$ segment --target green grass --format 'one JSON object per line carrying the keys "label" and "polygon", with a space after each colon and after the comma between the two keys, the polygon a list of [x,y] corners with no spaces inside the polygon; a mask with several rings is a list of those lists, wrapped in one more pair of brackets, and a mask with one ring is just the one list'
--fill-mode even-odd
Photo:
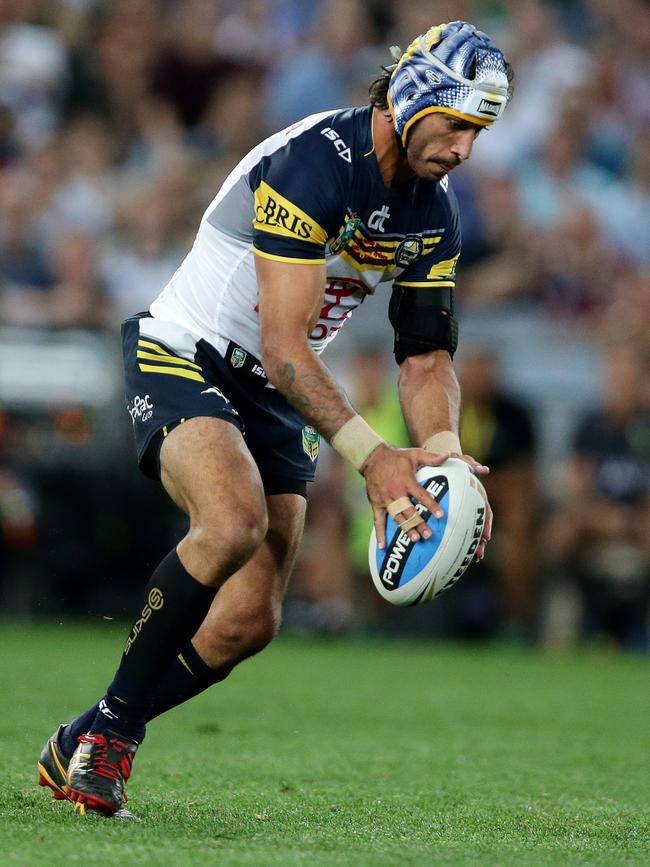
{"label": "green grass", "polygon": [[0,862],[9,865],[249,865],[347,865],[377,867],[388,865],[650,865],[649,661],[606,654],[552,656],[512,649],[466,649],[430,644],[281,641],[241,667],[230,680],[152,724],[129,785],[130,805],[141,818],[139,824],[74,815],[69,804],[53,802],[36,784],[35,761],[43,742],[59,722],[91,702],[108,680],[119,654],[121,635],[103,622],[93,626],[2,625],[0,741],[4,776],[0,800]]}

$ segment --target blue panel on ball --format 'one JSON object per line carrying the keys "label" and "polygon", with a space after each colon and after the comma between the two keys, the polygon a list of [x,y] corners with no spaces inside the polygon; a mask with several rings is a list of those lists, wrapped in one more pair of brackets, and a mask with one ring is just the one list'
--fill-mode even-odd
{"label": "blue panel on ball", "polygon": [[[437,519],[428,512],[426,521],[432,532],[432,538],[414,543],[408,538],[400,540],[401,534],[395,521],[388,515],[386,521],[386,530],[387,548],[382,550],[377,547],[376,552],[377,571],[385,587],[389,590],[404,586],[419,574],[434,556],[439,547],[445,532],[449,507],[449,492],[447,491],[438,502],[445,513],[441,519]],[[395,582],[384,580],[384,575],[396,580]]]}

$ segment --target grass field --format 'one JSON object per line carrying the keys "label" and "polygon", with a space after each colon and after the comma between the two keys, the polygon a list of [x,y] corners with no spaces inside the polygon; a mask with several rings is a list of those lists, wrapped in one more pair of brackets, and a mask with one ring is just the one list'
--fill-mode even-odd
{"label": "grass field", "polygon": [[53,802],[36,784],[35,762],[42,743],[58,723],[93,700],[111,676],[121,643],[114,626],[100,624],[94,627],[3,624],[0,676],[3,787],[0,796],[0,862],[12,865],[244,865],[369,865],[650,865],[650,674],[648,660],[599,653],[556,657],[512,649],[467,649],[425,644],[281,640],[223,684],[152,724],[129,785],[130,803],[140,823],[75,816],[69,804]]}

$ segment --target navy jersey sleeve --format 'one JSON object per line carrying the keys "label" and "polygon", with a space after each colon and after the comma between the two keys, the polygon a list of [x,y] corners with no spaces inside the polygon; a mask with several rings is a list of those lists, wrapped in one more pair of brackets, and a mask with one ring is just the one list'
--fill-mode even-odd
{"label": "navy jersey sleeve", "polygon": [[345,216],[345,194],[350,181],[350,165],[339,157],[330,140],[322,134],[328,127],[326,120],[291,140],[283,147],[269,156],[265,156],[251,173],[250,180],[254,195],[253,246],[256,253],[265,257],[282,261],[320,264],[325,262],[325,244],[337,231]]}
{"label": "navy jersey sleeve", "polygon": [[422,232],[423,254],[394,279],[394,286],[437,289],[446,288],[445,295],[450,296],[455,286],[456,276],[456,266],[460,255],[461,241],[458,207],[456,199],[450,187],[440,189],[440,197],[444,205],[442,212],[442,222],[440,208],[432,209],[428,224],[437,227]]}

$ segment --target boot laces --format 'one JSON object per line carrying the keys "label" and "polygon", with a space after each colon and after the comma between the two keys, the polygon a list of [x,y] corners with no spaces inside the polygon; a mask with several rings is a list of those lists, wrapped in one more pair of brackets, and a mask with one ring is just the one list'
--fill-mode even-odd
{"label": "boot laces", "polygon": [[[127,745],[118,739],[113,737],[107,741],[103,734],[83,734],[78,739],[80,744],[92,744],[95,748],[92,754],[88,756],[93,773],[114,781],[118,779],[120,773],[124,781],[129,780],[132,764],[132,755],[128,750]],[[109,759],[109,745],[120,754],[119,760]]]}

